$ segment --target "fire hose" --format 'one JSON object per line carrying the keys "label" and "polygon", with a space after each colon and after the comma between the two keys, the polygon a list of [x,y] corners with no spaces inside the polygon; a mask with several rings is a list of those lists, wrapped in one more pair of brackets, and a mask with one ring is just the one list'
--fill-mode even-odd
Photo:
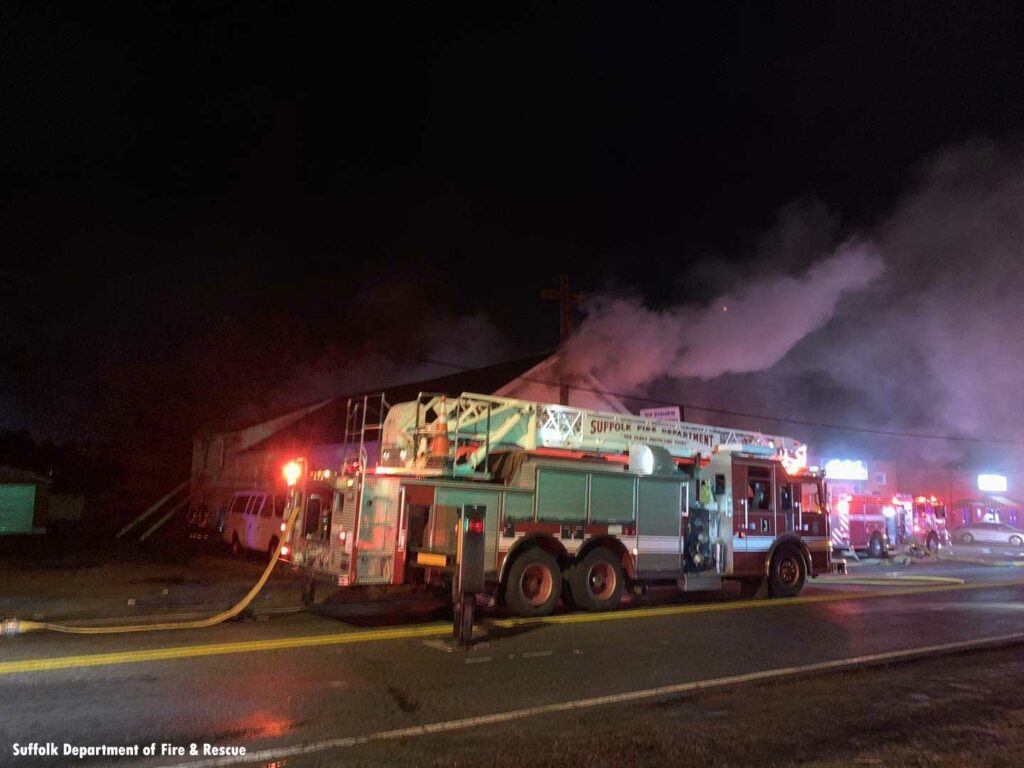
{"label": "fire hose", "polygon": [[285,530],[275,550],[261,576],[245,596],[233,606],[207,618],[183,621],[124,625],[120,626],[88,627],[73,626],[53,623],[22,620],[15,618],[4,619],[0,624],[0,636],[12,637],[30,632],[44,630],[72,634],[105,634],[207,628],[222,623],[235,617],[248,607],[265,585],[279,559],[282,548],[289,539],[300,508],[297,503],[293,508],[287,521]]}

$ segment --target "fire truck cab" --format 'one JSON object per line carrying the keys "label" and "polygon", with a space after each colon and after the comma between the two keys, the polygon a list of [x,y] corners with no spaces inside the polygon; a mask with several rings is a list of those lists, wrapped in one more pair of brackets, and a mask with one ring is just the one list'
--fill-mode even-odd
{"label": "fire truck cab", "polygon": [[457,557],[455,527],[465,506],[484,510],[485,580],[515,615],[548,615],[561,600],[588,611],[616,608],[625,590],[666,582],[685,590],[720,589],[724,578],[740,579],[750,592],[786,596],[799,594],[807,578],[829,568],[830,547],[823,477],[803,467],[805,448],[791,439],[690,424],[592,412],[567,407],[470,394],[450,398],[425,393],[415,402],[391,406],[381,426],[380,458],[372,468],[364,458],[333,478],[339,500],[326,537],[292,536],[292,562],[334,579],[341,586],[414,583],[443,584],[451,577]]}
{"label": "fire truck cab", "polygon": [[897,542],[918,549],[925,549],[934,554],[938,552],[940,548],[949,546],[950,542],[945,504],[935,496],[915,496],[902,494],[892,497],[898,512]]}

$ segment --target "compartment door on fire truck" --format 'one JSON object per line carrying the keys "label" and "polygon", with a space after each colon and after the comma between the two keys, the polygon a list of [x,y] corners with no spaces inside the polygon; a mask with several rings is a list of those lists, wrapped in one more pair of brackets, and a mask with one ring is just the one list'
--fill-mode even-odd
{"label": "compartment door on fire truck", "polygon": [[397,478],[367,477],[360,495],[361,503],[358,516],[356,584],[390,584],[393,579],[399,520],[401,486]]}
{"label": "compartment door on fire truck", "polygon": [[[485,569],[489,572],[493,570],[496,559],[497,547],[500,530],[498,525],[500,501],[500,494],[495,492],[476,490],[466,490],[450,488],[437,488],[437,506],[450,508],[456,510],[456,521],[461,509],[465,506],[485,507]],[[449,530],[450,546],[454,552],[456,537]]]}
{"label": "compartment door on fire truck", "polygon": [[776,535],[775,498],[773,467],[770,462],[735,461],[733,465],[733,498],[734,514],[733,519],[734,551],[760,551],[769,549]]}
{"label": "compartment door on fire truck", "polygon": [[637,570],[644,573],[665,572],[681,572],[683,551],[682,525],[686,499],[686,485],[676,480],[641,478],[638,484],[637,507]]}

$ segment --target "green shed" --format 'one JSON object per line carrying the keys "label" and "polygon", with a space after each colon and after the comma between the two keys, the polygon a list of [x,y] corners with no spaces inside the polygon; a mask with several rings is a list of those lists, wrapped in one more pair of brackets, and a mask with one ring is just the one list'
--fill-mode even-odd
{"label": "green shed", "polygon": [[2,465],[0,469],[0,535],[39,533],[44,531],[49,493],[51,482],[50,478],[25,470]]}

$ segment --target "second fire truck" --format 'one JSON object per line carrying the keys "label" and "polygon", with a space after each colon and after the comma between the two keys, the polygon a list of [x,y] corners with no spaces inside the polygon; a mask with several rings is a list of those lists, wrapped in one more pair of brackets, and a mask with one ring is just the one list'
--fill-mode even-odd
{"label": "second fire truck", "polygon": [[830,506],[832,543],[836,549],[863,552],[878,559],[895,547],[905,545],[936,553],[939,548],[949,544],[949,534],[947,530],[945,505],[934,496],[927,497],[902,494],[891,496],[843,493],[832,498]]}
{"label": "second fire truck", "polygon": [[[288,544],[291,563],[343,586],[445,583],[457,559],[455,527],[463,509],[483,510],[482,531],[485,538],[485,580],[514,614],[526,616],[548,615],[560,600],[589,611],[616,608],[626,588],[640,590],[653,583],[671,583],[686,591],[720,589],[724,579],[738,579],[749,594],[798,595],[808,577],[828,570],[831,551],[823,476],[806,469],[806,447],[790,438],[682,422],[672,422],[468,393],[455,397],[424,393],[415,401],[388,406],[380,399],[381,423],[367,424],[367,401],[363,400],[357,457],[338,472],[315,473],[308,468],[295,493],[296,500],[317,498],[315,520],[297,526]],[[366,435],[373,433],[380,442],[371,446]],[[380,456],[371,467],[370,453]]]}

